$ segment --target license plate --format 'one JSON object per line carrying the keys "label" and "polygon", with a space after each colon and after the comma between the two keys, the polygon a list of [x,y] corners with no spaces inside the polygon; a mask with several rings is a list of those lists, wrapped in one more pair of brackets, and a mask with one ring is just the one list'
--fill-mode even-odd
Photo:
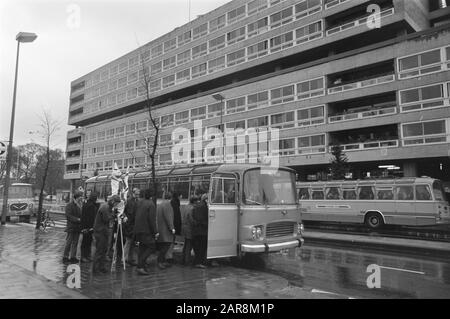
{"label": "license plate", "polygon": [[10,216],[10,221],[13,222],[19,222],[19,220],[20,220],[18,216]]}

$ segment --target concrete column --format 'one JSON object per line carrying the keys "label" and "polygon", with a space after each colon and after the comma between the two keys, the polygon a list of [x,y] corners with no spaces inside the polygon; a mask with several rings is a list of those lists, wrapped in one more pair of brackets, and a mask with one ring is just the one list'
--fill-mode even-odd
{"label": "concrete column", "polygon": [[403,166],[404,176],[405,177],[418,177],[418,172],[417,163],[415,162],[405,162]]}

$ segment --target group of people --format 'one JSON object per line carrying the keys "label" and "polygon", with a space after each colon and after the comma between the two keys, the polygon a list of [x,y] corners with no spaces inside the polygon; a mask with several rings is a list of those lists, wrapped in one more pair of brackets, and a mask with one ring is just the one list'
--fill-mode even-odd
{"label": "group of people", "polygon": [[[187,206],[182,209],[180,205],[180,196],[177,192],[167,193],[164,201],[155,206],[154,195],[149,188],[142,192],[136,187],[127,199],[125,208],[119,195],[111,195],[106,202],[100,205],[97,201],[97,195],[93,192],[87,191],[86,200],[83,193],[79,191],[74,193],[72,201],[66,205],[67,231],[66,243],[64,251],[63,262],[78,263],[77,252],[79,240],[81,240],[81,262],[93,262],[93,273],[107,273],[107,264],[113,257],[114,250],[119,261],[123,255],[124,261],[130,266],[137,266],[137,273],[141,275],[149,275],[147,259],[152,253],[157,253],[157,266],[162,270],[174,264],[173,251],[176,238],[184,238],[182,261],[183,266],[191,264],[198,268],[206,268],[208,233],[208,211],[207,194],[199,194],[191,197]],[[92,260],[91,251],[93,241],[95,245],[95,252]],[[137,245],[137,260],[134,258]],[[193,262],[191,256],[194,249],[194,257]]]}

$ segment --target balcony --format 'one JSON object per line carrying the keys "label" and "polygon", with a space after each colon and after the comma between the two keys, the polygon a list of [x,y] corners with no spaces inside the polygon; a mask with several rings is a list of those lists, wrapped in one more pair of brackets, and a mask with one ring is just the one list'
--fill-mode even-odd
{"label": "balcony", "polygon": [[350,0],[328,0],[328,1],[326,0],[325,3],[326,1],[325,5],[325,9],[328,9],[334,7]]}
{"label": "balcony", "polygon": [[341,122],[345,121],[358,120],[363,119],[383,116],[395,114],[397,113],[397,109],[395,105],[391,107],[387,107],[378,109],[366,110],[368,111],[346,113],[329,117],[329,123]]}
{"label": "balcony", "polygon": [[328,94],[333,94],[357,89],[369,87],[381,84],[392,82],[396,79],[394,74],[387,74],[389,75],[385,75],[378,77],[356,82],[346,84],[329,88],[328,90]]}
{"label": "balcony", "polygon": [[[371,141],[363,143],[349,144],[342,145],[343,149],[343,151],[347,152],[352,151],[358,151],[369,150],[387,148],[395,148],[399,146],[399,140],[387,140],[385,141]],[[330,147],[330,151],[331,153],[331,149]]]}

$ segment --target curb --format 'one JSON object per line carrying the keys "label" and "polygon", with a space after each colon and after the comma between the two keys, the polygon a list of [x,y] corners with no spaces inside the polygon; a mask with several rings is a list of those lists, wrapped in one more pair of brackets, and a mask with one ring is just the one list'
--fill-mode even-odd
{"label": "curb", "polygon": [[450,243],[442,242],[437,242],[420,240],[410,239],[397,238],[385,237],[374,237],[355,235],[335,234],[331,233],[311,232],[305,231],[303,238],[308,239],[330,241],[349,242],[354,243],[374,245],[393,246],[408,248],[422,249],[429,250],[436,250],[441,251],[450,252]]}

